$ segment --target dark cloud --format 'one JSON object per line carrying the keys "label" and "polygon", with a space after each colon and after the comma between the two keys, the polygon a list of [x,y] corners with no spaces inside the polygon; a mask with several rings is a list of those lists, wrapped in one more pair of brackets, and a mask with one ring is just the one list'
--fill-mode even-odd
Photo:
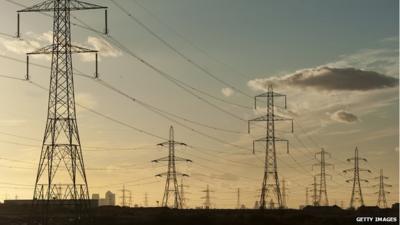
{"label": "dark cloud", "polygon": [[331,115],[331,119],[339,122],[346,123],[351,123],[358,122],[359,120],[357,116],[349,112],[342,110],[340,110],[335,112]]}
{"label": "dark cloud", "polygon": [[398,86],[399,80],[396,78],[388,76],[372,71],[366,71],[353,68],[341,68],[319,67],[317,68],[307,69],[295,72],[295,73],[280,77],[275,77],[263,79],[258,79],[249,81],[248,85],[253,88],[258,90],[263,89],[270,83],[277,85],[292,86],[306,88],[314,88],[320,90],[335,91],[333,90],[354,91],[364,91],[394,87]]}

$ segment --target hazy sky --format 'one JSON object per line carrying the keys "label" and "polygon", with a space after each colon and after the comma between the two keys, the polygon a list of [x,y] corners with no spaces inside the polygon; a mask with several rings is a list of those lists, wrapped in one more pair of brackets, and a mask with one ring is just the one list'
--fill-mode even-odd
{"label": "hazy sky", "polygon": [[[290,134],[287,124],[277,125],[277,135],[290,140],[290,156],[282,145],[277,146],[279,176],[287,180],[288,206],[296,208],[305,201],[305,187],[312,183],[312,174],[319,172],[310,166],[317,162],[312,155],[323,147],[333,155],[329,162],[336,166],[329,169],[328,192],[330,203],[350,203],[351,185],[345,182],[352,174],[343,174],[342,170],[353,167],[344,160],[353,156],[356,145],[369,162],[362,165],[372,170],[372,174],[362,174],[363,178],[377,177],[381,167],[393,186],[388,197],[389,205],[398,199],[399,180],[398,169],[399,145],[398,60],[399,6],[397,0],[323,0],[290,1],[236,0],[167,0],[116,0],[119,4],[172,46],[221,80],[243,91],[245,95],[217,81],[189,63],[140,26],[110,1],[101,0],[95,2],[109,7],[109,37],[74,26],[72,35],[73,43],[100,50],[101,58],[99,67],[101,79],[128,94],[158,108],[204,125],[225,129],[230,132],[213,129],[178,119],[179,124],[158,115],[90,79],[75,76],[76,96],[78,103],[150,133],[167,138],[169,126],[174,125],[176,139],[196,147],[177,150],[177,155],[194,160],[192,164],[180,163],[177,169],[190,175],[186,178],[188,205],[193,207],[202,205],[203,190],[208,183],[213,191],[212,202],[218,207],[234,207],[236,203],[236,188],[242,188],[242,203],[251,208],[257,199],[262,180],[264,153],[260,144],[254,156],[251,151],[253,139],[262,137],[263,131],[258,128],[247,134],[247,120],[263,114],[263,110],[253,110],[253,96],[265,91],[265,83],[274,82],[276,92],[288,94],[288,111],[277,109],[280,113],[294,118],[294,134]],[[88,177],[90,192],[104,194],[108,189],[118,194],[123,184],[133,192],[134,203],[142,205],[147,191],[151,205],[162,198],[164,179],[153,176],[166,170],[166,165],[149,163],[153,159],[166,156],[167,151],[156,146],[161,140],[98,116],[87,110],[78,107],[78,120]],[[0,77],[0,200],[7,198],[30,198],[44,130],[48,96],[46,92],[27,82]],[[51,37],[51,18],[40,14],[23,14],[21,18],[22,41],[12,38],[16,30],[16,11],[22,7],[7,1],[0,1],[0,75],[24,78],[26,65],[3,56],[25,60],[25,53],[48,44]],[[131,51],[173,77],[221,100],[193,91],[219,109],[189,94],[112,43],[111,38],[117,40]],[[103,12],[86,11],[72,14],[100,32],[103,28]],[[31,65],[31,80],[47,87],[49,82],[49,70]],[[93,75],[94,63],[91,58],[74,56],[74,69]],[[379,180],[371,180],[364,188],[366,204],[371,205],[377,202],[376,189],[371,187]],[[32,59],[32,63],[51,65],[46,57]],[[31,5],[40,1],[14,0],[12,2]],[[244,107],[225,103],[219,100],[227,101]]]}

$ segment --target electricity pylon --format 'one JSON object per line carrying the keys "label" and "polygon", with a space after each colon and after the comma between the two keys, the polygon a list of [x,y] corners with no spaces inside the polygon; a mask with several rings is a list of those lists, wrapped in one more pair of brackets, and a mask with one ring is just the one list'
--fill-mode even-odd
{"label": "electricity pylon", "polygon": [[[75,224],[84,223],[88,223],[83,221],[90,220],[89,214],[90,200],[87,180],[77,123],[76,116],[74,88],[72,58],[72,53],[95,53],[97,58],[97,51],[73,45],[71,39],[71,24],[70,17],[71,11],[95,9],[103,9],[107,11],[107,7],[97,5],[77,0],[45,0],[45,1],[24,9],[17,11],[18,15],[17,37],[20,37],[20,13],[35,12],[53,12],[53,42],[49,45],[27,54],[27,70],[26,79],[29,79],[29,55],[38,54],[51,54],[52,56],[47,119],[35,183],[33,198],[33,206],[40,206],[43,211],[38,215],[41,216],[41,224],[48,224],[50,215],[48,213],[51,200],[62,200],[63,204],[73,205],[74,211],[74,218],[70,220]],[[63,193],[58,193],[62,186]]]}
{"label": "electricity pylon", "polygon": [[331,157],[330,153],[326,152],[323,147],[320,152],[315,153],[315,157],[317,160],[317,155],[320,155],[319,163],[313,165],[312,168],[313,170],[314,166],[319,166],[320,168],[320,173],[315,175],[320,177],[319,178],[319,191],[317,200],[319,206],[328,206],[329,204],[327,191],[326,182],[326,176],[331,176],[332,175],[326,174],[326,167],[329,166],[333,166],[332,164],[328,163],[326,163],[325,158],[326,160],[325,156],[327,155]]}
{"label": "electricity pylon", "polygon": [[276,142],[286,142],[287,151],[289,154],[289,144],[288,140],[282,139],[275,136],[275,121],[286,121],[288,120],[292,122],[292,133],[293,131],[293,119],[283,117],[275,114],[274,110],[275,106],[274,99],[277,97],[284,97],[284,105],[286,109],[286,95],[280,94],[273,91],[272,85],[268,85],[268,92],[262,94],[255,97],[255,107],[257,110],[257,98],[266,98],[267,108],[267,114],[265,115],[248,121],[248,131],[250,134],[250,122],[266,122],[266,136],[262,138],[253,141],[253,155],[255,152],[255,142],[265,142],[265,158],[264,173],[261,190],[260,201],[260,208],[265,209],[268,202],[275,202],[281,209],[282,205],[282,198],[279,181],[276,154]]}
{"label": "electricity pylon", "polygon": [[236,205],[236,209],[240,209],[241,208],[240,197],[240,188],[237,188],[237,198]]}
{"label": "electricity pylon", "polygon": [[[182,158],[175,155],[175,146],[177,145],[184,146],[188,146],[184,143],[175,141],[174,138],[174,130],[173,126],[170,126],[169,136],[169,140],[165,142],[158,144],[160,146],[168,146],[169,152],[168,156],[158,159],[151,161],[154,162],[168,161],[168,168],[167,172],[155,175],[161,177],[166,175],[166,180],[164,193],[162,203],[162,207],[166,207],[177,208],[181,209],[183,207],[181,195],[179,191],[179,187],[177,179],[177,176],[189,176],[186,174],[177,172],[176,167],[176,161],[192,162],[191,160]],[[173,203],[170,202],[171,197],[173,197]]]}
{"label": "electricity pylon", "polygon": [[379,179],[379,184],[377,185],[373,185],[373,187],[379,187],[379,191],[374,194],[378,194],[377,206],[381,208],[387,208],[386,194],[389,194],[390,192],[385,191],[385,187],[391,187],[391,185],[385,183],[384,180],[389,178],[383,175],[383,169],[380,169],[380,176],[378,177],[373,178],[375,179]]}
{"label": "electricity pylon", "polygon": [[148,207],[148,195],[146,191],[144,199],[144,207]]}
{"label": "electricity pylon", "polygon": [[132,194],[131,191],[127,190],[125,187],[125,185],[122,186],[124,187],[120,190],[121,192],[121,206],[124,207],[130,207],[131,205],[132,196],[130,195]]}
{"label": "electricity pylon", "polygon": [[187,206],[187,202],[188,198],[186,198],[186,194],[187,192],[186,193],[185,188],[189,187],[188,185],[184,185],[184,181],[183,183],[184,180],[182,176],[181,180],[181,184],[179,185],[180,189],[181,198],[182,202],[182,208],[186,208]]}
{"label": "electricity pylon", "polygon": [[353,183],[352,192],[350,202],[350,207],[353,208],[357,208],[360,206],[364,206],[363,194],[362,193],[361,182],[368,182],[368,180],[366,179],[361,179],[360,176],[360,171],[362,172],[363,171],[371,173],[371,171],[367,169],[363,169],[359,167],[359,161],[363,161],[367,162],[367,159],[359,157],[358,151],[358,147],[355,148],[355,153],[354,157],[347,159],[348,162],[354,161],[354,168],[344,170],[343,172],[346,173],[350,171],[353,171],[353,179],[346,180],[348,183],[352,181]]}
{"label": "electricity pylon", "polygon": [[213,192],[213,191],[209,189],[209,185],[207,185],[206,189],[201,192],[205,192],[205,196],[201,198],[205,200],[203,204],[205,209],[210,209],[212,206],[210,193]]}
{"label": "electricity pylon", "polygon": [[310,188],[306,187],[305,198],[305,206],[308,206],[309,204],[309,189]]}
{"label": "electricity pylon", "polygon": [[287,193],[285,180],[283,177],[282,182],[282,208],[287,208]]}
{"label": "electricity pylon", "polygon": [[317,185],[318,185],[317,182],[317,178],[315,175],[313,178],[314,180],[312,184],[312,197],[311,195],[312,201],[312,205],[315,206],[319,206],[318,196]]}

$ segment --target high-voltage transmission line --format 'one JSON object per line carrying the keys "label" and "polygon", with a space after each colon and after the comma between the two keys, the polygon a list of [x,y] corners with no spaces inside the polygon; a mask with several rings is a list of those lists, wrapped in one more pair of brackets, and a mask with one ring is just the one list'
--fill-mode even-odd
{"label": "high-voltage transmission line", "polygon": [[18,18],[17,37],[20,37],[20,13],[33,12],[53,12],[53,42],[49,45],[27,54],[27,70],[26,79],[29,79],[29,55],[34,54],[51,54],[52,56],[47,120],[35,183],[35,187],[33,197],[33,206],[41,206],[41,224],[48,224],[49,218],[48,210],[51,200],[59,200],[64,204],[73,205],[74,211],[74,215],[72,220],[74,224],[88,223],[90,221],[89,210],[90,205],[88,185],[79,135],[76,116],[72,61],[72,53],[96,53],[97,59],[97,51],[73,45],[71,39],[71,26],[70,17],[71,11],[97,9],[101,9],[105,10],[106,20],[106,34],[107,32],[107,7],[97,5],[77,0],[45,0],[45,1],[18,11],[17,20]]}
{"label": "high-voltage transmission line", "polygon": [[267,105],[267,114],[265,115],[248,121],[248,131],[250,134],[250,122],[266,122],[266,136],[262,138],[253,141],[253,153],[255,153],[255,142],[265,142],[265,156],[264,175],[262,184],[261,189],[261,194],[260,198],[259,205],[261,209],[265,209],[269,198],[271,203],[275,202],[279,208],[283,207],[277,167],[276,149],[275,145],[277,141],[286,142],[287,146],[287,151],[289,154],[289,144],[288,140],[282,139],[275,136],[275,121],[286,121],[288,120],[292,122],[292,133],[293,131],[293,119],[287,118],[277,115],[274,111],[275,103],[274,101],[276,97],[284,97],[284,103],[285,109],[287,105],[286,102],[286,95],[280,94],[273,91],[272,85],[268,85],[268,92],[262,94],[255,97],[255,108],[257,108],[257,100],[260,98],[265,98]]}
{"label": "high-voltage transmission line", "polygon": [[[313,167],[315,166],[319,166],[320,168],[320,173],[315,175],[320,177],[319,178],[319,189],[317,201],[318,206],[328,206],[329,204],[327,191],[326,182],[326,176],[331,176],[332,175],[326,174],[326,166],[333,166],[332,164],[328,163],[326,163],[325,158],[326,154],[330,157],[331,157],[330,153],[326,152],[322,147],[321,151],[316,153],[315,156],[316,159],[319,160],[319,163],[313,165]],[[320,159],[317,159],[317,155],[320,155]]]}
{"label": "high-voltage transmission line", "polygon": [[204,203],[203,204],[205,209],[210,209],[212,206],[210,193],[213,192],[213,191],[209,189],[209,185],[207,185],[206,189],[201,192],[204,192],[205,194],[205,196],[201,198],[204,199]]}
{"label": "high-voltage transmission line", "polygon": [[367,159],[359,157],[358,150],[357,146],[355,149],[355,153],[354,157],[347,159],[348,162],[354,161],[354,166],[353,168],[344,170],[345,173],[351,171],[353,171],[353,179],[349,179],[345,181],[348,182],[353,182],[352,192],[350,202],[350,207],[352,208],[356,208],[360,206],[364,206],[363,194],[362,193],[361,182],[368,182],[368,180],[366,179],[361,179],[360,176],[360,171],[363,171],[371,173],[371,171],[367,169],[363,169],[359,167],[359,161],[363,161],[367,162]]}
{"label": "high-voltage transmission line", "polygon": [[380,176],[378,177],[373,178],[375,179],[379,179],[379,184],[375,185],[372,186],[375,187],[379,187],[379,191],[374,194],[378,194],[377,206],[381,208],[387,208],[386,194],[389,194],[390,192],[385,191],[385,187],[391,187],[391,185],[385,183],[384,180],[389,178],[383,175],[383,169],[380,169]]}
{"label": "high-voltage transmission line", "polygon": [[[160,162],[164,161],[168,162],[168,168],[167,172],[156,175],[160,177],[162,176],[166,176],[166,180],[164,193],[162,202],[162,206],[165,207],[177,208],[181,209],[183,207],[181,194],[179,190],[179,184],[178,186],[177,176],[189,176],[186,174],[177,172],[176,167],[176,161],[192,162],[191,160],[175,156],[175,146],[177,145],[184,146],[188,146],[184,143],[175,141],[174,138],[174,129],[171,125],[169,132],[169,140],[165,142],[158,144],[160,146],[168,146],[169,153],[167,157],[160,158],[152,161],[153,162]],[[172,199],[172,205],[170,199]]]}

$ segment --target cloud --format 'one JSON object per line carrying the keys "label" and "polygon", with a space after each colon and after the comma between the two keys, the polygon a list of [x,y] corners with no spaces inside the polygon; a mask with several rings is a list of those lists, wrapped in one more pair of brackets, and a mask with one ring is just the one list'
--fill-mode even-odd
{"label": "cloud", "polygon": [[248,86],[255,90],[265,90],[267,86],[271,83],[277,86],[286,86],[304,88],[311,88],[322,91],[365,91],[377,89],[381,89],[398,86],[399,80],[393,77],[391,77],[372,71],[368,71],[352,68],[334,68],[323,66],[325,67],[319,67],[308,69],[300,70],[286,76],[266,78],[251,80],[248,82]]}
{"label": "cloud", "polygon": [[223,87],[221,91],[222,93],[225,97],[229,97],[233,95],[234,93],[234,92],[231,88],[225,87],[224,89]]}
{"label": "cloud", "polygon": [[41,47],[41,45],[38,41],[28,40],[21,40],[17,39],[13,40],[7,40],[3,39],[1,42],[7,51],[18,54],[24,54],[28,52],[31,52]]}
{"label": "cloud", "polygon": [[[346,68],[351,67],[360,69],[365,70],[375,71],[379,73],[395,77],[398,77],[399,72],[398,61],[399,60],[398,56],[399,52],[397,42],[393,41],[385,41],[385,39],[380,42],[390,46],[387,46],[383,48],[371,49],[364,49],[352,54],[339,56],[337,61],[325,64],[325,66],[337,68]],[[392,40],[392,38],[388,38],[387,40]]]}
{"label": "cloud", "polygon": [[335,112],[329,117],[332,119],[332,120],[343,123],[351,123],[358,122],[359,120],[357,116],[349,112],[343,110],[339,110]]}
{"label": "cloud", "polygon": [[99,38],[89,36],[87,42],[90,45],[96,50],[98,50],[100,55],[104,57],[117,57],[121,55],[123,54],[119,51],[119,50],[115,48],[109,43],[106,40]]}

